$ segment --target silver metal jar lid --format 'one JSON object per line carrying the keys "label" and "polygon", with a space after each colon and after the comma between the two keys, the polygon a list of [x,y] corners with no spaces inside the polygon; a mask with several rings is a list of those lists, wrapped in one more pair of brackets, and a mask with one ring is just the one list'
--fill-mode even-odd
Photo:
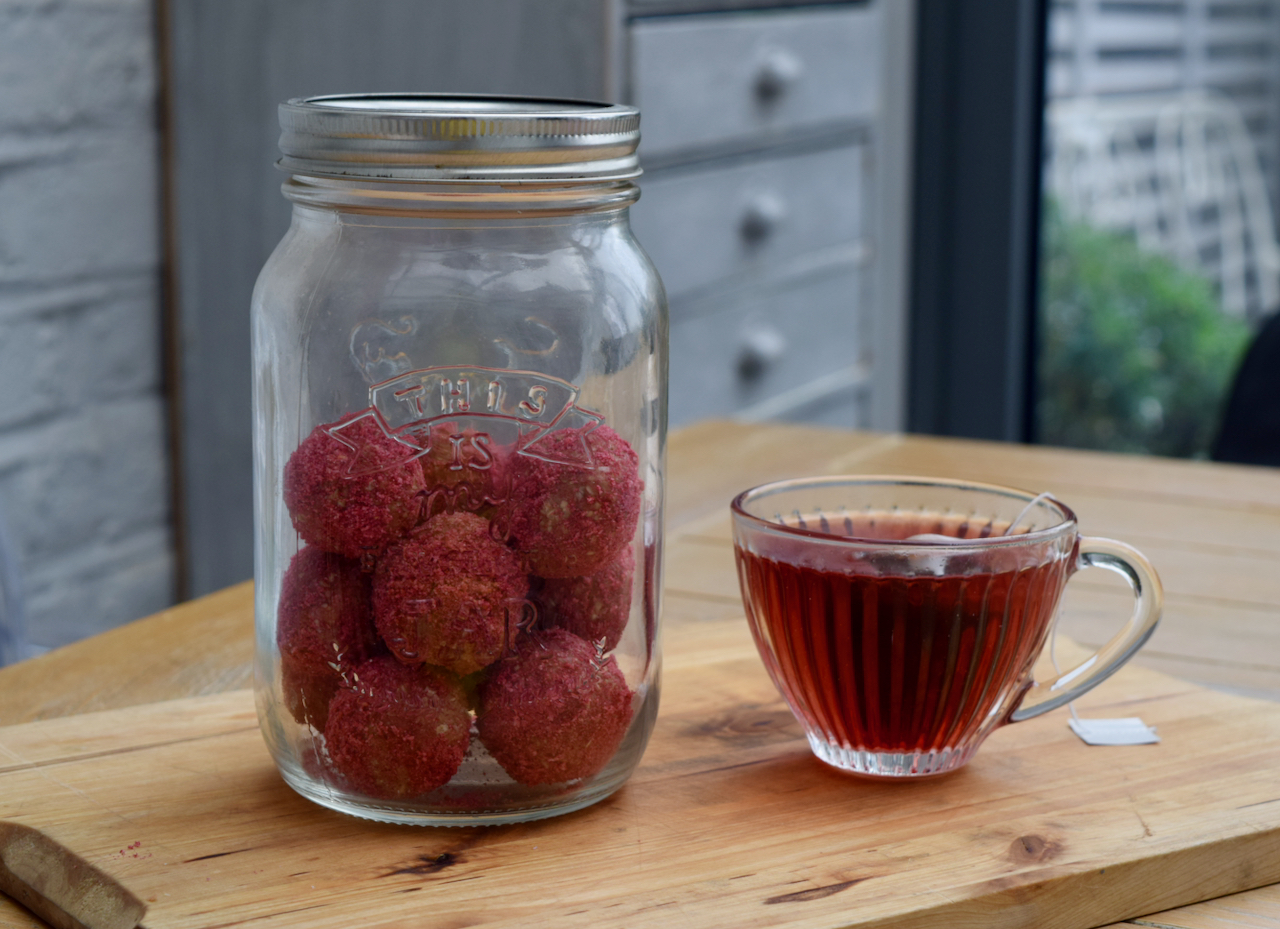
{"label": "silver metal jar lid", "polygon": [[329,177],[504,183],[589,180],[622,180],[638,176],[639,111],[635,107],[569,100],[516,97],[419,94],[327,95],[289,100],[279,106],[281,168],[295,174]]}

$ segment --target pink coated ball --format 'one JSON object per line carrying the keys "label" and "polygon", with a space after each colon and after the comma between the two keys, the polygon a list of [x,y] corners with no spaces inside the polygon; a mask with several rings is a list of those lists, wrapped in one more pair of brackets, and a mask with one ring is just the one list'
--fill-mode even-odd
{"label": "pink coated ball", "polygon": [[283,471],[283,496],[296,531],[307,543],[354,559],[381,552],[389,543],[402,536],[417,522],[425,483],[420,462],[412,456],[416,451],[386,434],[375,416],[354,414],[335,423],[318,425],[292,454]]}
{"label": "pink coated ball", "polygon": [[632,548],[628,545],[603,569],[586,577],[552,578],[544,580],[535,600],[539,608],[539,622],[543,625],[563,628],[607,652],[616,648],[630,617],[635,560]]}
{"label": "pink coated ball", "polygon": [[523,637],[513,655],[500,660],[480,687],[477,726],[482,743],[512,778],[528,786],[581,780],[598,773],[615,754],[629,726],[632,714],[632,695],[613,657],[602,658],[594,647],[566,630],[554,628]]}
{"label": "pink coated ball", "polygon": [[426,515],[463,510],[491,514],[496,506],[505,499],[507,492],[509,450],[495,443],[491,435],[470,425],[461,428],[457,423],[446,421],[433,424],[425,437],[426,451],[421,460],[426,486]]}
{"label": "pink coated ball", "polygon": [[281,655],[282,694],[293,719],[324,731],[331,699],[348,671],[383,650],[374,628],[369,577],[360,570],[359,562],[306,546],[294,556],[283,577],[277,616],[277,642]]}
{"label": "pink coated ball", "polygon": [[470,512],[434,515],[411,537],[392,545],[378,561],[374,579],[373,599],[376,627],[393,654],[404,663],[427,663],[443,667],[465,677],[496,661],[512,643],[528,609],[525,598],[529,584],[515,552],[491,538],[488,521]]}
{"label": "pink coated ball", "polygon": [[593,429],[565,430],[550,435],[538,445],[544,453],[560,453],[571,460],[584,442],[593,466],[585,467],[553,462],[523,455],[516,456],[509,507],[510,532],[531,573],[548,579],[591,575],[603,569],[634,537],[641,504],[642,483],[638,471],[638,456],[628,443],[608,426],[601,425]]}
{"label": "pink coated ball", "polygon": [[453,675],[436,668],[406,666],[390,657],[379,657],[360,665],[331,700],[328,726],[325,732],[328,758],[344,785],[370,797],[387,800],[406,800],[426,794],[448,782],[457,771],[470,744],[470,715],[462,685]]}

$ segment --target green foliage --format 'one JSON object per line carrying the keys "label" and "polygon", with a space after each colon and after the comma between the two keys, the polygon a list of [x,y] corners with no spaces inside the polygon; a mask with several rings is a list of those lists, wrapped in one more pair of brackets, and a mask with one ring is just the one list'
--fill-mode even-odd
{"label": "green foliage", "polygon": [[1038,424],[1040,441],[1048,444],[1183,457],[1207,457],[1227,390],[1250,336],[1247,325],[1220,312],[1210,282],[1162,257],[1141,251],[1132,237],[1066,220],[1051,203],[1045,211],[1040,332]]}

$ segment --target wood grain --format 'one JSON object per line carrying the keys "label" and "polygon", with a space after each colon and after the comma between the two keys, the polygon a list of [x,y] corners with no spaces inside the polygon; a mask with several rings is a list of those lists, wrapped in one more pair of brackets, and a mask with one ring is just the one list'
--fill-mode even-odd
{"label": "wood grain", "polygon": [[681,530],[687,523],[710,514],[723,514],[736,494],[758,483],[810,473],[830,473],[855,466],[860,458],[902,443],[901,436],[808,427],[775,423],[747,425],[722,421],[708,421],[672,433],[668,447],[667,530]]}
{"label": "wood grain", "polygon": [[1280,924],[1280,886],[1274,885],[1249,892],[1227,896],[1137,920],[1133,924],[1166,929],[1268,929]]}
{"label": "wood grain", "polygon": [[251,582],[247,582],[0,670],[0,724],[42,719],[242,688],[252,683],[253,615]]}
{"label": "wood grain", "polygon": [[1280,802],[1273,774],[1280,761],[1280,706],[1213,693],[1137,668],[1120,673],[1089,699],[1086,711],[1101,715],[1140,713],[1163,732],[1160,746],[1088,749],[1068,731],[1060,714],[999,730],[962,773],[910,785],[851,780],[817,762],[762,669],[744,624],[730,620],[675,626],[668,636],[664,710],[641,768],[620,793],[585,812],[529,825],[482,829],[409,829],[370,823],[328,812],[292,794],[276,773],[258,732],[250,693],[242,691],[0,728],[0,817],[44,825],[51,835],[115,876],[151,905],[151,924],[176,928],[256,922],[266,926],[393,926],[420,916],[425,890],[437,925],[704,926],[1085,927],[1280,878]]}

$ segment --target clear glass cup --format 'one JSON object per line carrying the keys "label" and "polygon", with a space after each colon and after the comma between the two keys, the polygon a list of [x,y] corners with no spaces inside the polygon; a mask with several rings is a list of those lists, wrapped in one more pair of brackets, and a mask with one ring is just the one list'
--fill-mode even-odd
{"label": "clear glass cup", "polygon": [[[964,765],[995,728],[1042,714],[1074,700],[1119,669],[1153,633],[1164,598],[1157,574],[1143,555],[1123,542],[1080,536],[1072,510],[1051,497],[996,486],[928,478],[867,476],[797,479],[764,485],[740,494],[731,504],[736,559],[746,612],[763,662],[805,731],[815,755],[835,767],[863,776],[908,777],[945,773]],[[1110,642],[1078,667],[1046,681],[1033,681],[1032,669],[1045,644],[1067,579],[1084,567],[1103,567],[1121,574],[1131,585],[1137,602],[1129,622]]]}
{"label": "clear glass cup", "polygon": [[666,413],[666,307],[661,282],[629,230],[628,207],[636,198],[638,114],[633,108],[549,100],[393,95],[310,98],[281,106],[284,194],[294,202],[292,226],[261,272],[253,301],[256,533],[257,698],[264,737],[286,782],[313,801],[356,815],[401,823],[456,825],[523,821],[579,809],[615,791],[639,763],[658,705],[658,631]]}

